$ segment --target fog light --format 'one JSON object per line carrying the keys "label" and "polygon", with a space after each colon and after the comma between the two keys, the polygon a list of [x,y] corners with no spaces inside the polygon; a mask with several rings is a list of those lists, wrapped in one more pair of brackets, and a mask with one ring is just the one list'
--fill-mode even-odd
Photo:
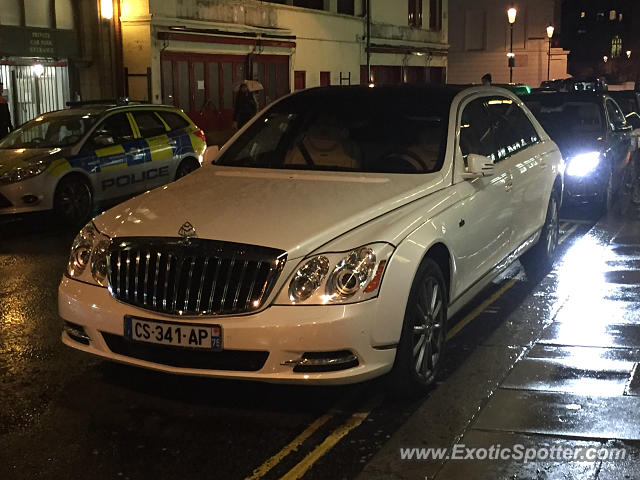
{"label": "fog light", "polygon": [[319,352],[305,352],[299,359],[286,361],[281,364],[286,365],[290,365],[294,366],[293,371],[296,373],[313,373],[337,371],[355,367],[359,365],[358,357],[352,352],[348,350],[339,350],[341,351]]}
{"label": "fog light", "polygon": [[67,334],[70,338],[76,341],[85,345],[89,345],[90,341],[90,338],[82,326],[69,322],[65,321],[63,329]]}

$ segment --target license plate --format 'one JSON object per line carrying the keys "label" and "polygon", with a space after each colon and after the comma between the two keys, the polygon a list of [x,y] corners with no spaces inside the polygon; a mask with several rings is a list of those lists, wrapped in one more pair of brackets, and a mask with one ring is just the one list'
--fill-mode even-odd
{"label": "license plate", "polygon": [[124,321],[124,334],[125,338],[132,341],[159,344],[180,347],[203,349],[218,351],[222,350],[222,334],[220,325],[207,326],[192,324],[175,323],[146,319],[137,317],[125,316]]}

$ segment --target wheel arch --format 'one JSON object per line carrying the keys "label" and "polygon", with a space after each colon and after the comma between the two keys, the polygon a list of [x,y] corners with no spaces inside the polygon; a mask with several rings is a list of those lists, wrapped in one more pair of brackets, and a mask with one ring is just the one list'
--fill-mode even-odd
{"label": "wheel arch", "polygon": [[83,180],[89,187],[91,191],[93,201],[95,202],[95,187],[90,177],[86,172],[79,170],[70,170],[61,175],[56,184],[54,190],[54,194],[58,189],[60,184],[64,179],[71,178],[79,178]]}

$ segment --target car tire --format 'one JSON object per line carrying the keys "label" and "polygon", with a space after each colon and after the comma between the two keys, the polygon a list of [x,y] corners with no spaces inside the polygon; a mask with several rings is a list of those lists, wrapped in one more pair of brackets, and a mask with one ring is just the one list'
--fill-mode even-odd
{"label": "car tire", "polygon": [[175,179],[176,180],[183,177],[196,170],[200,167],[200,163],[196,159],[192,158],[186,158],[180,163],[176,170]]}
{"label": "car tire", "polygon": [[426,258],[422,263],[417,273],[410,291],[404,318],[400,340],[397,348],[395,361],[389,379],[393,393],[403,397],[424,394],[437,376],[442,364],[445,349],[446,337],[448,293],[441,269],[432,259]]}
{"label": "car tire", "polygon": [[76,227],[81,226],[89,220],[93,211],[93,196],[91,188],[89,184],[85,179],[78,175],[72,175],[63,178],[58,184],[55,190],[53,204],[54,212],[57,218],[67,225]]}
{"label": "car tire", "polygon": [[549,201],[544,224],[538,240],[535,245],[522,255],[521,261],[527,270],[537,273],[547,272],[553,265],[558,244],[559,236],[559,206],[557,193],[554,191],[551,196]]}

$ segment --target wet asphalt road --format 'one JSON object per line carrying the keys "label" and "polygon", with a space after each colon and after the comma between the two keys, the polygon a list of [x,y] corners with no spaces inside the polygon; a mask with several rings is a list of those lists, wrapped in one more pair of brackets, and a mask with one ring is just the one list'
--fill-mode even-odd
{"label": "wet asphalt road", "polygon": [[[625,230],[625,221],[592,228],[588,212],[567,212],[572,219],[562,222],[561,260],[547,277],[529,278],[517,262],[451,322],[447,362],[439,381],[424,399],[398,400],[386,395],[384,379],[350,387],[320,388],[283,386],[172,376],[104,362],[63,346],[59,340],[61,323],[57,313],[57,288],[75,232],[58,228],[48,215],[0,221],[0,479],[157,479],[254,479],[452,478],[639,478],[638,457],[640,384],[632,375],[640,358],[640,319],[636,314],[640,289],[640,230]],[[608,445],[612,442],[629,447],[631,461],[619,464],[528,464],[477,462],[403,462],[398,459],[398,447],[447,446],[462,438],[468,444],[557,442]],[[590,262],[600,265],[599,276],[590,279],[583,267]],[[578,414],[567,418],[565,405],[579,405]],[[577,321],[595,315],[587,330]]]}

